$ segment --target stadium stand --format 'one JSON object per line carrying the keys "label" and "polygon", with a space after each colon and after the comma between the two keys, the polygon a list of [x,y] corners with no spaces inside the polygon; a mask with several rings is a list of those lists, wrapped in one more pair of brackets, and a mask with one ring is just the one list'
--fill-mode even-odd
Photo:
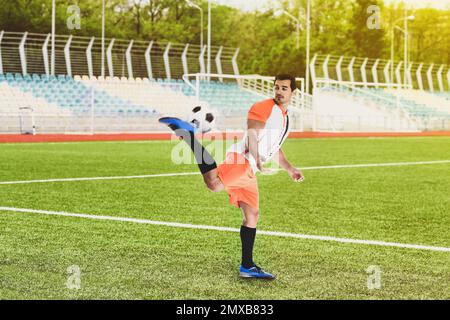
{"label": "stadium stand", "polygon": [[377,104],[393,111],[395,111],[398,106],[412,118],[430,118],[437,117],[450,118],[450,109],[440,101],[435,100],[442,100],[427,93],[414,90],[371,88],[361,88],[358,90],[353,90],[342,86],[338,89],[335,87],[330,87],[325,90],[330,91],[335,90],[350,97],[359,97],[365,100],[370,100]]}
{"label": "stadium stand", "polygon": [[[72,77],[61,75],[57,77],[42,75],[36,75],[6,74],[5,83],[1,91],[4,96],[8,96],[8,88],[15,88],[16,97],[21,97],[12,103],[13,108],[23,104],[34,108],[36,112],[47,112],[82,114],[86,112],[91,112],[90,107],[91,103],[95,104],[94,112],[99,115],[112,116],[137,113],[143,115],[155,115],[156,111],[133,103],[129,100],[122,99],[115,95],[108,95],[105,91],[99,90],[94,90],[80,82],[76,82]],[[19,92],[22,96],[18,95]]]}
{"label": "stadium stand", "polygon": [[125,105],[145,106],[146,110],[152,110],[153,115],[165,115],[184,116],[189,110],[189,106],[195,106],[196,100],[185,96],[179,89],[177,92],[176,88],[180,88],[184,84],[176,83],[169,88],[155,81],[151,81],[147,78],[141,79],[142,78],[131,79],[123,77],[119,79],[118,77],[110,78],[79,76],[75,76],[75,81],[84,86],[94,88],[96,91],[103,92],[110,96],[116,96],[123,101],[126,101]]}
{"label": "stadium stand", "polygon": [[47,96],[44,95],[40,87],[32,87],[37,76],[40,82],[40,78],[36,74],[34,79],[29,76],[22,78],[22,74],[7,74],[5,75],[0,75],[0,83],[1,111],[4,112],[17,112],[18,108],[23,107],[34,107],[35,112],[42,113],[48,112],[51,113],[59,113],[62,111],[57,104],[47,100]]}
{"label": "stadium stand", "polygon": [[[119,119],[125,117],[138,117],[151,119],[155,130],[157,126],[154,120],[158,117],[168,115],[186,117],[192,107],[198,104],[209,107],[212,112],[218,117],[238,118],[246,114],[248,109],[254,102],[261,100],[261,96],[241,89],[236,83],[222,83],[217,81],[205,82],[201,83],[200,102],[196,99],[194,90],[181,80],[157,79],[156,81],[145,78],[123,78],[77,76],[73,77],[61,75],[56,77],[44,75],[25,75],[8,73],[0,76],[0,96],[3,97],[1,104],[2,113],[9,112],[15,114],[20,106],[33,108],[36,117],[61,116],[68,117],[73,116],[78,118],[95,116],[96,122],[101,123],[101,118]],[[225,128],[228,123],[218,122]],[[236,122],[236,126],[240,127],[240,122]]]}
{"label": "stadium stand", "polygon": [[[310,65],[314,88],[314,100],[318,99],[320,95],[326,93],[330,95],[334,94],[339,98],[347,97],[350,104],[359,101],[362,109],[368,106],[386,111],[385,116],[400,121],[395,127],[399,130],[405,129],[404,122],[408,123],[406,130],[447,130],[450,126],[450,107],[447,98],[450,94],[446,89],[450,84],[445,85],[443,74],[450,74],[449,66],[443,65],[438,68],[433,68],[433,64],[411,62],[406,71],[401,61],[393,63],[389,60],[325,55],[315,55]],[[333,99],[329,97],[326,103],[333,105]],[[345,116],[347,108],[339,108]],[[427,71],[425,76],[420,70]]]}
{"label": "stadium stand", "polygon": [[[211,71],[217,75],[209,81],[204,81],[205,63],[204,50],[195,45],[108,39],[108,51],[104,69],[100,62],[101,48],[99,39],[86,37],[56,36],[55,76],[50,75],[48,42],[49,34],[36,34],[4,32],[4,40],[1,45],[0,72],[0,108],[2,132],[17,132],[25,117],[34,117],[39,132],[145,132],[163,130],[156,121],[159,116],[170,115],[185,117],[195,105],[207,106],[216,116],[216,130],[245,128],[245,113],[256,101],[273,96],[271,78],[259,76],[257,81],[251,75],[244,79],[238,78],[239,72],[236,59],[240,49],[217,47],[212,47],[214,62]],[[448,66],[442,65],[439,69],[423,63],[411,63],[411,68],[404,70],[398,61],[394,74],[391,62],[387,60],[323,55],[314,55],[310,65],[313,94],[309,94],[302,89],[291,105],[293,130],[351,131],[446,130],[450,129],[450,92],[445,91],[444,74],[450,79]],[[204,74],[198,84],[187,83],[181,79],[186,75]],[[402,79],[409,79],[407,84],[402,84]],[[420,70],[428,70],[426,77]]]}
{"label": "stadium stand", "polygon": [[[57,77],[35,75],[8,74],[0,76],[0,81],[4,80],[10,89],[15,88],[23,95],[32,95],[27,98],[18,99],[15,103],[10,103],[11,107],[19,105],[19,101],[27,101],[26,105],[35,105],[34,98],[39,98],[41,103],[35,111],[45,110],[52,106],[54,111],[61,111],[68,110],[76,113],[90,112],[91,99],[93,95],[94,113],[104,115],[122,115],[136,113],[145,115],[182,114],[179,110],[185,110],[189,106],[194,106],[197,102],[194,90],[181,81],[159,79],[153,82],[146,78],[129,79],[124,77],[120,78],[76,76],[74,78],[61,75]],[[235,83],[223,83],[213,81],[201,83],[200,101],[207,104],[215,111],[225,115],[245,113],[250,105],[261,99],[261,96],[243,90]],[[3,96],[7,97],[9,92],[2,90]]]}
{"label": "stadium stand", "polygon": [[439,97],[443,98],[448,101],[450,101],[450,92],[434,92],[433,94]]}
{"label": "stadium stand", "polygon": [[31,75],[12,74],[0,75],[0,108],[2,116],[2,132],[8,132],[8,128],[15,131],[19,130],[18,116],[21,123],[23,119],[20,109],[27,108],[32,111],[32,116],[36,121],[38,131],[65,132],[90,131],[94,117],[96,129],[100,131],[112,131],[124,129],[126,125],[133,127],[139,131],[140,126],[144,130],[149,128],[147,124],[153,123],[153,129],[157,128],[153,120],[159,113],[154,109],[119,96],[112,91],[112,94],[91,85],[87,85],[68,76],[60,75],[56,77],[35,74]]}
{"label": "stadium stand", "polygon": [[417,130],[417,124],[405,113],[396,114],[396,109],[394,104],[389,99],[383,100],[377,95],[368,94],[362,91],[357,91],[341,86],[328,86],[316,91],[314,97],[314,105],[318,120],[317,127],[322,130],[343,131],[361,131],[362,127],[366,131],[383,131],[388,130],[392,131],[399,130],[406,131]]}
{"label": "stadium stand", "polygon": [[423,109],[428,109],[424,112],[428,112],[430,116],[443,117],[450,117],[450,93],[442,92],[434,92],[432,93],[424,91],[407,89],[403,89],[401,90],[384,90],[389,94],[393,95],[398,94],[406,101],[413,106],[416,105],[421,105]]}
{"label": "stadium stand", "polygon": [[[200,100],[205,102],[213,109],[225,116],[238,115],[245,115],[247,112],[250,106],[261,99],[261,95],[244,90],[235,82],[226,82],[224,83],[216,81],[212,81],[208,82],[204,81],[200,85]],[[182,92],[187,96],[195,96],[195,91],[190,87],[185,84],[182,88]]]}

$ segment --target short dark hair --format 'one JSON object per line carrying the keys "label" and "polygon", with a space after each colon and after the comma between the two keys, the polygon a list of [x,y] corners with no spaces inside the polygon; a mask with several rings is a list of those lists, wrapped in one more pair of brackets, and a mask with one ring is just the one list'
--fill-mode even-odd
{"label": "short dark hair", "polygon": [[292,91],[293,91],[297,88],[296,84],[296,80],[295,77],[289,74],[278,74],[275,78],[274,83],[274,85],[277,80],[290,80],[290,86]]}

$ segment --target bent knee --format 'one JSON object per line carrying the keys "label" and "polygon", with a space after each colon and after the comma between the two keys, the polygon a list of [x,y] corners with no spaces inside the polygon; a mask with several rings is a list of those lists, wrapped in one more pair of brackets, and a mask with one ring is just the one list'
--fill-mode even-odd
{"label": "bent knee", "polygon": [[258,220],[260,215],[258,210],[254,211],[249,214],[255,219]]}
{"label": "bent knee", "polygon": [[259,213],[255,212],[257,213],[248,214],[244,217],[243,221],[243,225],[250,228],[256,228],[259,220]]}
{"label": "bent knee", "polygon": [[247,211],[245,215],[246,217],[246,218],[257,221],[258,220],[260,215],[258,210],[249,210],[251,211]]}

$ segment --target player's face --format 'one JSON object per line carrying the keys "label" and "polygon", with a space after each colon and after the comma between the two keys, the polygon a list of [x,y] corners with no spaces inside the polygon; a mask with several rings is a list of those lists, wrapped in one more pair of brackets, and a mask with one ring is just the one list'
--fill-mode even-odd
{"label": "player's face", "polygon": [[285,105],[289,103],[293,93],[290,86],[290,80],[276,80],[274,85],[275,101],[279,104]]}

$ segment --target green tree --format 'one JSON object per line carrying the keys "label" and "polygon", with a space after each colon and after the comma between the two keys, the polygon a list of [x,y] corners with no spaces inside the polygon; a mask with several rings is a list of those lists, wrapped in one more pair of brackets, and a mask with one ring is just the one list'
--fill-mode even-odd
{"label": "green tree", "polygon": [[349,36],[355,47],[355,55],[363,57],[377,58],[382,56],[383,50],[387,45],[382,24],[382,18],[383,2],[379,0],[356,0],[353,5],[353,14],[351,28],[349,31]]}
{"label": "green tree", "polygon": [[[304,23],[300,36],[300,49],[296,48],[295,24],[285,15],[278,16],[274,14],[276,8],[283,8],[296,16],[299,12],[303,22],[307,0],[276,0],[269,4],[264,12],[242,12],[238,9],[212,3],[212,44],[233,47],[240,47],[239,64],[242,73],[274,74],[278,72],[291,72],[298,76],[304,76],[305,62],[306,29]],[[316,53],[390,59],[390,32],[393,22],[404,16],[404,7],[400,5],[383,6],[383,0],[313,0],[311,18],[311,57]],[[196,44],[200,44],[200,12],[181,0],[106,0],[106,36],[121,39],[152,40]],[[411,60],[417,62],[450,63],[450,10],[429,9],[414,9],[415,20],[409,23]],[[51,29],[51,0],[0,0],[0,30],[19,32],[49,33]],[[57,0],[56,30],[58,34],[71,34],[81,36],[101,36],[101,10],[102,2],[98,0]],[[69,30],[66,24],[69,14],[66,9],[73,4],[79,5],[81,12],[81,30]],[[369,29],[367,23],[374,13],[366,11],[370,5],[376,5],[380,8],[381,18],[381,28]],[[395,51],[397,59],[402,59],[403,37],[396,32]],[[204,28],[206,44],[207,16],[207,0],[192,0],[202,7],[205,14]]]}

